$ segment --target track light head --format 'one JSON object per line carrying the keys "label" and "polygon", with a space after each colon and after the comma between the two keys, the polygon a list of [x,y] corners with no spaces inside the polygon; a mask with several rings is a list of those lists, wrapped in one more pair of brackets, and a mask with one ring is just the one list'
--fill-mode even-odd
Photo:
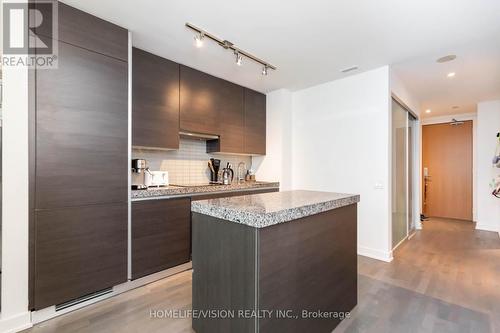
{"label": "track light head", "polygon": [[268,74],[268,66],[266,65],[264,65],[262,69],[262,75],[267,76]]}
{"label": "track light head", "polygon": [[203,41],[205,36],[203,32],[199,33],[201,34],[195,36],[194,38],[195,42],[195,46],[198,48],[201,48],[203,45]]}
{"label": "track light head", "polygon": [[241,54],[239,52],[235,52],[236,60],[236,64],[239,66],[243,65],[242,64],[242,59],[243,59]]}

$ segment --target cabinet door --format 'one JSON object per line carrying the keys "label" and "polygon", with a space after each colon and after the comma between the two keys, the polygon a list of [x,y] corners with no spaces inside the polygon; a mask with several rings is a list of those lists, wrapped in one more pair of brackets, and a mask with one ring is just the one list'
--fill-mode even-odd
{"label": "cabinet door", "polygon": [[35,209],[48,209],[62,207],[121,202],[127,202],[128,155],[127,150],[128,123],[127,106],[127,63],[119,60],[61,42],[59,42],[59,61],[58,68],[53,70],[37,70],[36,75],[36,162]]}
{"label": "cabinet door", "polygon": [[154,200],[135,202],[132,203],[132,278],[135,279],[188,262],[190,259],[191,238],[190,233],[191,210],[189,198],[182,198],[178,199]]}
{"label": "cabinet door", "polygon": [[220,136],[219,140],[213,140],[207,143],[207,152],[235,153],[240,154],[244,153],[244,88],[242,87],[227,81],[221,80],[219,83],[217,93],[217,98],[221,101],[219,104],[219,110]]}
{"label": "cabinet door", "polygon": [[158,148],[163,149],[179,149],[179,64],[133,47],[132,66],[133,70],[132,79],[132,142],[133,146]]}
{"label": "cabinet door", "polygon": [[35,216],[35,286],[34,305],[35,309],[39,309],[56,304],[63,303],[88,294],[108,288],[127,281],[127,203],[109,205],[100,205],[52,210],[36,211]]}
{"label": "cabinet door", "polygon": [[263,94],[249,89],[245,89],[245,124],[244,137],[245,153],[255,155],[266,155],[266,96]]}
{"label": "cabinet door", "polygon": [[180,65],[180,129],[186,131],[198,133],[219,135],[219,116],[218,111],[222,102],[219,97],[219,89],[221,86],[221,80],[208,74]]}

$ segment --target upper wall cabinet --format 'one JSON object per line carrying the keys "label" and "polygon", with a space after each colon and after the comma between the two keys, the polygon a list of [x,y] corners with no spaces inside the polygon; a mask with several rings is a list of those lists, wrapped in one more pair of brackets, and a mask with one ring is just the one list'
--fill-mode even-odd
{"label": "upper wall cabinet", "polygon": [[[125,61],[128,61],[128,44],[123,42],[123,35],[127,42],[127,30],[123,28],[72,7],[60,2],[54,1],[57,2],[58,10],[58,40],[70,44]],[[43,24],[36,28],[37,35],[54,38],[52,34],[51,25]],[[52,9],[42,3],[36,4],[35,5],[42,13],[43,17],[50,17],[52,16],[44,13],[46,11]]]}
{"label": "upper wall cabinet", "polygon": [[254,155],[266,155],[266,95],[249,89],[245,88],[244,97],[244,110],[245,119],[244,142],[244,153]]}
{"label": "upper wall cabinet", "polygon": [[166,149],[179,149],[179,132],[186,132],[219,136],[218,140],[207,141],[207,152],[255,155],[265,155],[266,149],[266,95],[227,81],[134,48],[133,53],[133,146]]}
{"label": "upper wall cabinet", "polygon": [[179,149],[179,64],[133,47],[132,62],[133,73],[132,78],[132,145],[138,147],[145,147],[163,149]]}
{"label": "upper wall cabinet", "polygon": [[220,137],[219,140],[214,140],[207,143],[207,152],[235,153],[239,154],[244,153],[244,88],[240,86],[221,79],[217,93],[219,122],[220,128],[218,133]]}
{"label": "upper wall cabinet", "polygon": [[180,130],[185,131],[206,134],[210,134],[219,135],[219,110],[222,100],[219,98],[223,80],[210,75],[185,66],[181,65],[180,70]]}

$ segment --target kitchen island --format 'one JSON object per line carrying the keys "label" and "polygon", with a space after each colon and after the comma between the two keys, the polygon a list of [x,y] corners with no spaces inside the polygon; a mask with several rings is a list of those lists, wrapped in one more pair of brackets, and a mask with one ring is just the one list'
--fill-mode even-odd
{"label": "kitchen island", "polygon": [[331,332],[357,303],[357,209],[358,195],[308,191],[287,191],[192,202],[193,320],[193,328],[198,333],[217,332]]}

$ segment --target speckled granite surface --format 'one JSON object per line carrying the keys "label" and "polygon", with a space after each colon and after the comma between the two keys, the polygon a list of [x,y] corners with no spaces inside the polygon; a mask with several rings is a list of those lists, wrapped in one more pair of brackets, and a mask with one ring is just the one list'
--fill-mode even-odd
{"label": "speckled granite surface", "polygon": [[141,200],[151,198],[159,198],[175,196],[186,196],[200,194],[218,193],[225,192],[230,192],[242,190],[247,190],[269,188],[279,188],[279,182],[247,182],[242,184],[220,185],[194,186],[174,186],[155,188],[149,188],[146,190],[131,190],[131,200]]}
{"label": "speckled granite surface", "polygon": [[360,201],[360,196],[356,195],[336,193],[299,190],[241,196],[197,201],[192,202],[192,212],[200,213],[221,219],[243,224],[253,227],[261,228],[305,217],[349,205],[356,203]]}

